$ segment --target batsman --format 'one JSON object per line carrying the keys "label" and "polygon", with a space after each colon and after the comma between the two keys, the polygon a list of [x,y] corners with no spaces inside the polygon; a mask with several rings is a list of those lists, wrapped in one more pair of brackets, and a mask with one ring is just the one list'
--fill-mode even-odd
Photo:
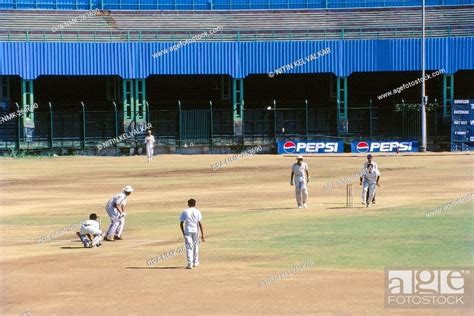
{"label": "batsman", "polygon": [[127,197],[135,190],[129,185],[128,185],[123,188],[122,192],[116,195],[109,200],[105,208],[111,220],[111,224],[107,232],[105,239],[107,241],[120,240],[124,239],[121,236],[124,228],[125,220],[125,212],[124,207],[127,201]]}
{"label": "batsman", "polygon": [[380,186],[379,181],[381,175],[379,171],[374,168],[373,164],[369,163],[367,165],[367,169],[360,181],[360,185],[363,185],[362,194],[362,200],[364,205],[369,208],[371,203],[375,195],[377,186]]}

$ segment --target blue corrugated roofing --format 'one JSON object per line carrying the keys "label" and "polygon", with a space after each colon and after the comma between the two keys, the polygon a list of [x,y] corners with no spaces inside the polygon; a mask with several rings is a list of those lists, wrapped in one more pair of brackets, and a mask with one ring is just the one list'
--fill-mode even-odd
{"label": "blue corrugated roofing", "polygon": [[[284,73],[324,73],[331,72],[339,76],[347,76],[354,72],[397,71],[409,71],[420,70],[420,39],[392,39],[386,40],[291,41],[287,42],[203,42],[193,43],[156,58],[151,57],[154,53],[169,47],[174,43],[55,43],[33,42],[0,42],[0,75],[19,75],[25,79],[33,79],[41,75],[118,75],[124,78],[144,78],[156,74],[180,75],[187,74],[228,74],[235,78],[244,78],[250,74],[267,74],[285,65],[293,63],[293,69],[288,70]],[[427,38],[426,67],[431,70],[445,69],[449,73],[454,73],[459,70],[474,70],[474,37],[465,38]],[[331,53],[313,60],[308,56],[327,47],[331,48]],[[304,63],[294,64],[299,59],[303,59]]]}
{"label": "blue corrugated roofing", "polygon": [[[390,7],[413,6],[421,6],[421,0],[394,0],[390,1],[384,0],[305,0],[301,1],[287,0],[175,0],[94,0],[49,0],[45,1],[23,0],[0,0],[0,8],[7,9],[25,9],[84,10],[96,8],[112,10],[238,10],[275,9],[338,8],[369,7]],[[426,0],[426,5],[449,5],[474,4],[474,0]]]}

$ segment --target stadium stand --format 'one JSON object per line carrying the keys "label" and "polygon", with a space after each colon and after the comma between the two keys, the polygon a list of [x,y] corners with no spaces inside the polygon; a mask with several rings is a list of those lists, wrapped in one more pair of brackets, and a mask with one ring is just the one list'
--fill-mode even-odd
{"label": "stadium stand", "polygon": [[[22,11],[14,10],[0,11],[0,41],[7,41],[171,41],[186,39],[221,25],[223,30],[216,35],[205,37],[206,41],[265,41],[290,40],[351,39],[414,38],[420,37],[420,9],[407,7],[392,9],[311,10],[295,11],[264,11],[190,12],[144,12],[100,11],[84,20],[54,32],[52,28],[59,23],[71,20],[88,11]],[[427,37],[474,36],[474,6],[453,6],[451,7],[431,7],[427,9]]]}
{"label": "stadium stand", "polygon": [[[101,1],[51,0],[47,3],[30,0],[0,0],[0,52],[3,58],[0,68],[0,101],[5,115],[36,101],[40,105],[31,118],[24,117],[6,122],[0,131],[0,150],[35,148],[93,150],[97,143],[142,124],[153,123],[160,144],[178,146],[188,143],[225,146],[252,142],[256,144],[274,144],[276,140],[286,137],[351,140],[366,137],[373,139],[416,139],[419,135],[419,113],[420,88],[414,88],[383,99],[377,97],[390,90],[420,77],[421,12],[418,0],[382,1],[359,1],[337,0],[329,1],[233,0],[153,1],[109,0]],[[427,82],[429,135],[433,145],[446,146],[449,132],[450,107],[455,97],[472,98],[474,61],[471,57],[474,44],[474,2],[470,0],[427,0],[427,70],[445,69],[445,73]],[[219,27],[223,29],[211,36],[206,36],[176,53],[168,49],[174,44]],[[330,46],[330,55],[290,69],[289,65]],[[289,69],[274,78],[270,74],[284,66]],[[117,150],[127,150],[137,144],[123,143]],[[165,50],[166,56],[154,55]]]}

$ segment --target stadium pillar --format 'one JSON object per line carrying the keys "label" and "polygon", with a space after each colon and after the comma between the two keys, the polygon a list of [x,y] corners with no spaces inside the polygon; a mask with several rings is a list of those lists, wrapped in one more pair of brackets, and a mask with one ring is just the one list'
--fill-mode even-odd
{"label": "stadium pillar", "polygon": [[454,96],[454,75],[450,75],[444,74],[443,77],[443,118],[445,119],[450,117],[451,111],[451,107],[453,102]]}
{"label": "stadium pillar", "polygon": [[135,79],[135,121],[136,125],[141,127],[145,125],[146,125],[146,117],[147,113],[146,102],[146,80],[144,79]]}
{"label": "stadium pillar", "polygon": [[123,79],[123,111],[124,115],[123,118],[124,130],[126,131],[134,128],[139,127],[146,125],[146,96],[145,79]]}
{"label": "stadium pillar", "polygon": [[33,80],[23,80],[22,78],[21,85],[21,109],[23,112],[23,125],[25,132],[25,138],[27,141],[32,139],[35,127],[34,122],[34,108],[35,110],[34,103],[35,105],[34,98],[34,87]]}
{"label": "stadium pillar", "polygon": [[233,123],[234,127],[233,128],[234,136],[243,137],[243,127],[244,95],[244,90],[243,79],[233,79],[232,90],[233,112]]}
{"label": "stadium pillar", "polygon": [[347,81],[347,77],[337,77],[336,84],[337,88],[337,115],[338,135],[347,134],[348,130],[348,96]]}
{"label": "stadium pillar", "polygon": [[[134,129],[139,131],[146,126],[146,115],[147,115],[145,79],[123,79],[123,109],[124,115],[123,117],[124,131],[128,132]],[[138,146],[137,135],[134,134],[131,144],[133,147],[133,152],[137,155],[139,150]]]}
{"label": "stadium pillar", "polygon": [[133,122],[135,109],[134,90],[134,79],[124,79],[123,82],[123,118],[124,132],[130,129]]}

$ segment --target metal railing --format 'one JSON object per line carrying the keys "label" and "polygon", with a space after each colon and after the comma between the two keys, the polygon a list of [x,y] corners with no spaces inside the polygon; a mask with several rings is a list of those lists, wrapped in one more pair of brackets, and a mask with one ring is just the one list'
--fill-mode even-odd
{"label": "metal railing", "polygon": [[[417,139],[419,134],[419,112],[417,104],[400,104],[393,106],[371,106],[371,104],[352,106],[348,108],[347,130],[343,131],[338,130],[337,113],[336,107],[319,106],[315,104],[305,106],[300,103],[292,106],[280,107],[273,104],[248,106],[243,112],[244,141],[253,143],[257,140],[271,142],[281,138],[320,139],[338,139],[347,141],[361,138],[382,139]],[[73,108],[56,110],[53,104],[40,104],[34,115],[35,125],[33,137],[29,138],[24,129],[21,116],[0,125],[0,150],[41,149],[90,149],[129,130],[123,124],[123,113],[110,104],[107,109],[95,110],[86,105],[78,105]],[[152,124],[155,137],[160,145],[180,146],[195,141],[188,133],[185,139],[180,129],[185,124],[184,120],[191,116],[182,115],[187,111],[198,109],[209,113],[208,126],[201,126],[195,131],[200,137],[197,143],[204,143],[214,145],[234,145],[237,141],[233,131],[233,111],[229,109],[216,109],[208,105],[188,106],[186,110],[176,106],[169,109],[151,109],[147,111],[146,122]],[[431,140],[448,139],[450,124],[442,116],[442,107],[437,104],[429,104],[428,109],[429,136]],[[144,134],[114,145],[116,149],[142,146]],[[2,111],[0,117],[12,111]],[[202,140],[202,135],[209,135],[206,139]]]}
{"label": "metal railing", "polygon": [[[201,39],[200,41],[212,42],[219,41],[275,41],[288,40],[292,41],[325,40],[372,39],[397,38],[419,38],[421,34],[421,27],[391,27],[387,28],[353,28],[310,30],[246,30],[224,31]],[[35,30],[0,30],[0,41],[9,42],[176,42],[188,40],[201,32],[194,30],[168,31],[153,31],[135,30],[119,31],[115,30],[105,31],[100,30],[90,31],[76,30],[63,30],[55,32],[48,30],[39,31]],[[459,37],[474,36],[474,25],[451,27],[426,27],[426,37]]]}

